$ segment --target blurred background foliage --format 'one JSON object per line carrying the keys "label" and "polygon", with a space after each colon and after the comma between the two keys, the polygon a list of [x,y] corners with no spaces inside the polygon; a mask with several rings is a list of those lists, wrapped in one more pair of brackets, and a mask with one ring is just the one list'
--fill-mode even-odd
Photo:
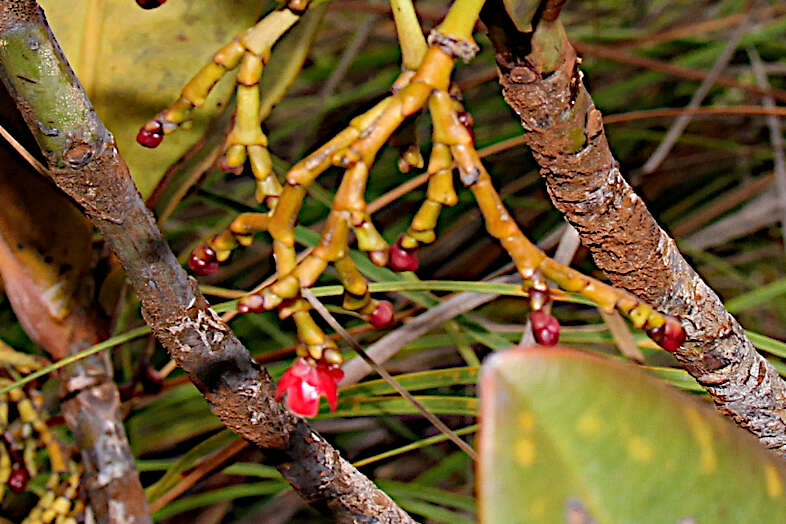
{"label": "blurred background foliage", "polygon": [[[722,54],[732,33],[745,22],[744,34],[721,76],[734,82],[713,85],[701,105],[726,108],[762,105],[762,97],[744,86],[756,86],[751,49],[760,56],[779,104],[786,102],[786,6],[778,2],[671,0],[645,2],[592,0],[568,3],[561,18],[583,58],[584,80],[607,121],[608,138],[623,172],[700,273],[728,304],[778,369],[786,371],[786,281],[783,233],[777,221],[773,148],[765,116],[718,110],[719,114],[696,115],[661,165],[649,174],[641,169],[700,85],[695,74],[709,71]],[[63,2],[45,2],[54,31],[82,74],[93,75],[89,88],[100,113],[116,136],[141,190],[164,220],[160,226],[182,263],[196,244],[225,228],[236,214],[256,207],[250,174],[234,177],[209,166],[229,121],[229,88],[215,92],[190,133],[176,132],[157,151],[144,150],[132,141],[139,126],[168,104],[217,47],[271,7],[264,2],[172,0],[156,11],[141,11],[129,0],[80,3],[66,14]],[[202,397],[153,342],[142,335],[113,349],[117,383],[127,384],[141,363],[164,373],[162,392],[138,391],[124,405],[129,438],[158,521],[175,522],[318,522],[321,517],[298,501],[274,469],[260,465],[260,453],[237,442],[210,413]],[[326,405],[314,426],[416,518],[431,522],[473,522],[476,510],[473,464],[384,383],[373,379],[342,391],[338,411],[329,414]],[[370,0],[333,0],[316,32],[301,73],[265,123],[278,174],[343,128],[352,117],[383,98],[400,69],[400,54],[387,4]],[[477,421],[477,363],[520,339],[528,307],[511,284],[508,295],[441,325],[402,350],[388,368],[433,412],[472,441]],[[522,127],[499,93],[492,47],[482,31],[477,32],[481,52],[472,63],[459,66],[456,77],[475,122],[476,142],[505,200],[524,230],[553,253],[564,222],[550,203],[529,151],[514,142]],[[513,271],[508,258],[486,231],[470,193],[461,191],[459,204],[442,212],[435,244],[421,249],[419,275],[393,273],[366,263],[361,268],[369,279],[391,285],[418,279],[474,282]],[[249,349],[278,378],[294,357],[294,325],[269,313],[233,317],[231,327]],[[212,302],[222,303],[259,284],[274,272],[269,238],[260,234],[252,247],[241,249],[216,274],[199,280]],[[595,308],[581,303],[558,303],[553,311],[563,325],[561,342],[612,359],[624,358]],[[313,243],[338,183],[339,170],[330,170],[315,183],[300,215],[302,243]],[[425,195],[425,186],[406,189],[373,216],[390,243],[402,233]],[[641,333],[633,332],[646,369],[666,382],[701,396],[701,388]],[[399,173],[396,146],[387,146],[372,169],[366,200],[381,198],[421,173]],[[424,283],[421,290],[387,294],[404,321],[452,294]],[[0,338],[19,349],[40,353],[20,328],[6,299],[0,301]],[[274,51],[272,67],[284,72],[312,35],[293,34]],[[143,326],[135,298],[129,292],[115,316],[114,335]],[[443,1],[423,0],[416,2],[425,30],[434,26],[448,7]],[[416,135],[426,152],[430,135],[428,120],[418,117],[398,140],[404,146]],[[382,336],[348,314],[338,318],[367,345]],[[578,249],[573,266],[599,277],[586,250]],[[316,286],[323,296],[338,295],[330,272]],[[664,108],[677,109],[664,118],[638,112]],[[164,179],[167,189],[152,191]],[[337,296],[324,301],[337,306]]]}

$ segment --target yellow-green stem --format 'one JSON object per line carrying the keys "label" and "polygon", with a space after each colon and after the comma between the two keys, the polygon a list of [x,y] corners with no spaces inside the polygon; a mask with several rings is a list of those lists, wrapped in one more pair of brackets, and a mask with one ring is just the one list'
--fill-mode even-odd
{"label": "yellow-green stem", "polygon": [[456,0],[450,8],[445,18],[437,28],[440,33],[461,40],[471,40],[474,27],[484,4],[486,0]]}
{"label": "yellow-green stem", "polygon": [[414,70],[419,66],[422,61],[428,47],[415,11],[412,0],[390,0],[391,7],[399,40],[402,53],[402,64],[405,69]]}

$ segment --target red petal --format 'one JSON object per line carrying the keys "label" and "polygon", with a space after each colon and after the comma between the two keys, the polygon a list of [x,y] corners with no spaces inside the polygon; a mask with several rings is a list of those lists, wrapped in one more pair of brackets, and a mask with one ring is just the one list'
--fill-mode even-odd
{"label": "red petal", "polygon": [[337,390],[335,377],[336,375],[331,369],[324,365],[320,365],[317,369],[319,382],[317,386],[319,393],[325,396],[330,406],[331,411],[335,411],[337,404]]}
{"label": "red petal", "polygon": [[291,411],[298,415],[306,417],[314,417],[318,412],[320,395],[316,388],[303,380],[298,386],[294,386],[288,390],[287,399],[287,403]]}
{"label": "red petal", "polygon": [[293,374],[291,369],[285,372],[280,379],[277,386],[275,397],[275,401],[280,401],[284,393],[291,388],[297,386],[301,381],[302,383],[302,378],[297,376]]}

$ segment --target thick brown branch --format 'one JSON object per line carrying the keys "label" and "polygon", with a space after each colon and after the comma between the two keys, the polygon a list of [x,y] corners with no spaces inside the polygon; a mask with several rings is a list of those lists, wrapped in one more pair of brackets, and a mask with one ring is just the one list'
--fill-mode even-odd
{"label": "thick brown branch", "polygon": [[242,344],[213,311],[198,290],[195,282],[187,277],[161,235],[149,211],[145,207],[110,134],[95,113],[48,28],[42,12],[34,0],[11,0],[0,3],[0,34],[5,44],[0,50],[0,74],[48,160],[56,184],[81,205],[121,261],[142,304],[142,312],[157,338],[205,396],[213,412],[226,426],[263,449],[282,474],[309,503],[331,514],[337,522],[412,522],[411,518],[307,425],[287,412],[274,398],[274,384],[265,370],[258,367]]}
{"label": "thick brown branch", "polygon": [[583,243],[591,250],[598,266],[605,271],[614,284],[639,296],[665,312],[680,317],[686,329],[689,341],[674,354],[690,374],[707,389],[719,410],[756,435],[766,446],[786,456],[786,385],[773,367],[757,353],[738,322],[726,311],[721,301],[686,262],[677,249],[673,240],[660,228],[642,201],[623,178],[611,153],[603,129],[601,115],[583,84],[576,54],[559,22],[541,21],[534,34],[521,34],[500,16],[501,7],[488,7],[486,21],[494,42],[503,93],[508,103],[519,115],[526,132],[526,141],[540,166],[552,200],[579,232]]}

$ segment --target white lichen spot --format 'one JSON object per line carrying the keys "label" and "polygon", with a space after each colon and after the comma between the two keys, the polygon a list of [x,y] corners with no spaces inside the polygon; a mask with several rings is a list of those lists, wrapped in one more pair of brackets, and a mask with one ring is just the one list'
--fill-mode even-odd
{"label": "white lichen spot", "polygon": [[251,424],[254,425],[258,425],[265,417],[263,413],[252,410],[248,410],[250,411],[250,415],[249,419]]}
{"label": "white lichen spot", "polygon": [[124,523],[129,523],[133,522],[131,515],[129,515],[125,502],[114,499],[110,500],[108,505],[109,513],[109,519],[111,522]]}

